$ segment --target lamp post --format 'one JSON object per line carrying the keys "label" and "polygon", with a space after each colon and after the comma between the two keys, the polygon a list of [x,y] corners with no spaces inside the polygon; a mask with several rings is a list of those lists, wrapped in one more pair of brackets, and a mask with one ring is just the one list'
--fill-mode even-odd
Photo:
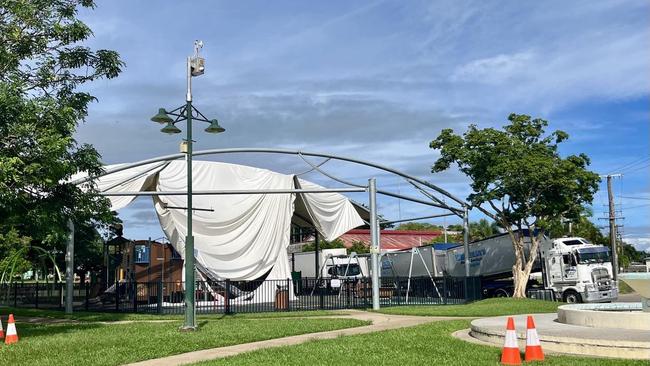
{"label": "lamp post", "polygon": [[151,120],[166,125],[160,131],[169,134],[176,134],[182,132],[175,124],[183,121],[187,121],[186,137],[181,144],[181,152],[186,154],[187,176],[187,221],[184,256],[185,282],[185,317],[184,324],[180,330],[196,330],[195,311],[195,268],[194,245],[192,230],[192,215],[193,211],[192,204],[192,121],[196,120],[211,124],[204,130],[209,133],[220,133],[226,131],[218,123],[216,119],[209,120],[197,109],[192,104],[192,94],[191,85],[192,77],[203,75],[205,60],[198,54],[203,45],[202,41],[194,41],[194,55],[187,58],[187,88],[185,105],[179,107],[170,111],[160,108],[158,112]]}

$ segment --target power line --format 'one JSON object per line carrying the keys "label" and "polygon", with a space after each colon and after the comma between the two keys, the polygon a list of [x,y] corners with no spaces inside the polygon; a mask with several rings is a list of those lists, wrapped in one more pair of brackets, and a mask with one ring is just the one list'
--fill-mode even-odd
{"label": "power line", "polygon": [[636,171],[650,167],[650,164],[644,164],[646,165],[639,166],[631,170],[627,170],[625,173],[625,174],[629,174]]}
{"label": "power line", "polygon": [[634,206],[628,207],[626,207],[626,210],[628,210],[632,209],[645,207],[650,206],[650,204],[645,204],[641,205]]}
{"label": "power line", "polygon": [[624,170],[628,169],[632,166],[636,165],[636,164],[644,162],[650,160],[650,157],[643,157],[630,162],[609,171],[609,173],[613,172],[614,171],[618,171],[620,172]]}
{"label": "power line", "polygon": [[625,196],[619,196],[619,197],[627,199],[645,200],[650,200],[650,198],[646,197],[641,197]]}

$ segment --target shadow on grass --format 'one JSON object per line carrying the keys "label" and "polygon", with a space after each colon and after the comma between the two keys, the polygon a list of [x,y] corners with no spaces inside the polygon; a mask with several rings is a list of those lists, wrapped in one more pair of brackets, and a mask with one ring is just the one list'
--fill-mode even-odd
{"label": "shadow on grass", "polygon": [[32,338],[62,334],[88,330],[107,326],[102,324],[82,323],[54,324],[42,325],[44,324],[33,324],[17,323],[16,326],[18,334],[21,339]]}

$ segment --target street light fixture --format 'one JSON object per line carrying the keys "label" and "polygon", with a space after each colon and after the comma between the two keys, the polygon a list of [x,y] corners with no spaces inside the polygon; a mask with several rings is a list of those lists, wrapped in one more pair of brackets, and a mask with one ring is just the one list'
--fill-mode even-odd
{"label": "street light fixture", "polygon": [[194,55],[187,58],[187,83],[186,104],[170,111],[160,108],[157,114],[153,116],[150,120],[166,125],[160,131],[169,134],[174,134],[182,132],[175,124],[183,121],[187,121],[186,137],[181,144],[183,153],[186,153],[187,171],[187,231],[185,239],[185,256],[184,260],[185,276],[185,317],[184,324],[180,330],[196,330],[195,293],[195,268],[194,245],[192,227],[192,142],[192,121],[197,120],[211,124],[204,131],[211,133],[220,133],[226,130],[218,124],[216,119],[209,120],[197,109],[192,104],[191,78],[202,75],[205,69],[205,59],[198,54],[204,42],[196,40],[194,44]]}

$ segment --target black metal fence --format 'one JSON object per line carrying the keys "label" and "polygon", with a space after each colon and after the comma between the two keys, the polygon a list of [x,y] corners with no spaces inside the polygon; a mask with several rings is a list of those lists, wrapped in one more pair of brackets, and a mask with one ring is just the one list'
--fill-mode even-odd
{"label": "black metal fence", "polygon": [[[303,278],[298,280],[230,281],[200,281],[196,283],[196,309],[198,313],[232,313],[366,308],[372,307],[372,284],[370,278],[350,279],[351,280]],[[74,283],[73,304],[75,310],[172,314],[184,313],[184,287],[182,282],[118,282],[107,285],[102,283]],[[481,283],[478,277],[461,278],[447,277],[390,278],[382,277],[380,285],[379,294],[381,306],[448,304],[460,304],[481,299]],[[0,284],[0,304],[8,306],[59,309],[63,309],[65,302],[65,283],[16,283]]]}

